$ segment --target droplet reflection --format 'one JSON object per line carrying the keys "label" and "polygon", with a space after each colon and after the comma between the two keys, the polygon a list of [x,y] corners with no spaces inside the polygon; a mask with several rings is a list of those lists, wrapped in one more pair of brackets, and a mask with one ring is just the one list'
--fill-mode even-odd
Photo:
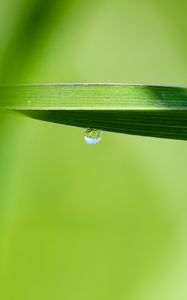
{"label": "droplet reflection", "polygon": [[89,144],[96,144],[100,143],[100,142],[102,138],[102,131],[98,129],[92,128],[89,128],[85,129],[84,137],[85,141]]}

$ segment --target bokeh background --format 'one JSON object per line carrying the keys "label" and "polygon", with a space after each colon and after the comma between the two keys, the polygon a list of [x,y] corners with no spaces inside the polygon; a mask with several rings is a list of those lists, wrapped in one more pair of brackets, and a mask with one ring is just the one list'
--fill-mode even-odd
{"label": "bokeh background", "polygon": [[[179,300],[187,299],[187,142],[138,137],[120,134],[104,133],[102,144],[95,146],[87,145],[83,139],[83,129],[33,120],[12,112],[0,113],[0,300],[40,300],[44,299],[67,300],[114,300]],[[187,5],[186,1],[152,0],[135,1],[131,0],[97,0],[93,1],[79,0],[49,1],[45,0],[0,0],[0,83],[108,82],[153,84],[186,86],[187,62],[187,20],[186,15]]]}

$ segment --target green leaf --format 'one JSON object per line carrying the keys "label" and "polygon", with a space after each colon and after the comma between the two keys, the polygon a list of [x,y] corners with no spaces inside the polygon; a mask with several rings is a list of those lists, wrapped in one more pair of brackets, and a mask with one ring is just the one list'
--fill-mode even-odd
{"label": "green leaf", "polygon": [[48,84],[46,85],[32,85],[0,86],[0,93],[1,109],[7,109],[21,112],[33,118],[58,123],[76,126],[96,128],[108,131],[148,136],[187,140],[187,88],[154,86],[113,84]]}

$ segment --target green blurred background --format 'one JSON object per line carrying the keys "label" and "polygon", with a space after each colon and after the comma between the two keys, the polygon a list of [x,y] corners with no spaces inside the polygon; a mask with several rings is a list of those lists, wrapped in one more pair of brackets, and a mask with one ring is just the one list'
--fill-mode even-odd
{"label": "green blurred background", "polygon": [[[47,299],[84,300],[91,299],[124,300],[182,300],[187,298],[187,142],[138,137],[118,134],[104,133],[102,144],[95,146],[87,145],[83,139],[83,129],[47,123],[30,119],[11,112],[0,114],[0,300],[36,300]],[[137,1],[109,0],[92,1],[78,0],[50,1],[38,0],[0,0],[0,83],[106,82],[156,84],[185,86],[187,69],[187,24],[186,13],[187,5],[186,1],[151,0]]]}

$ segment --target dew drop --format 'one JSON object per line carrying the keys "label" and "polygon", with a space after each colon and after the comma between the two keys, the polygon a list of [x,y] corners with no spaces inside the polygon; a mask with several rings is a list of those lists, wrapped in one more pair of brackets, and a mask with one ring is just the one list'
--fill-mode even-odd
{"label": "dew drop", "polygon": [[92,128],[86,128],[84,133],[84,137],[85,141],[89,144],[96,144],[100,143],[100,142],[102,138],[102,131],[98,129]]}

